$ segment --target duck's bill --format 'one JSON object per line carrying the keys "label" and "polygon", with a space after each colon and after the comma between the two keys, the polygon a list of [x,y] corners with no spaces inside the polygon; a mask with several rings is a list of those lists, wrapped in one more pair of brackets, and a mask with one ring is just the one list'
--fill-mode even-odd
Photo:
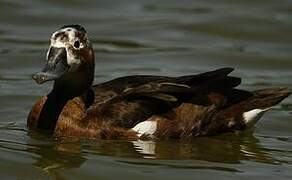
{"label": "duck's bill", "polygon": [[48,54],[48,58],[46,62],[46,64],[44,68],[41,72],[35,73],[32,77],[38,84],[42,84],[48,81],[56,80],[58,79],[67,72],[68,72],[69,67],[67,63],[66,49],[65,48],[61,48],[51,47],[49,50]]}
{"label": "duck's bill", "polygon": [[36,82],[36,83],[41,84],[46,83],[44,82],[55,80],[59,78],[59,76],[55,74],[44,72],[37,72],[39,73],[35,73],[32,77]]}

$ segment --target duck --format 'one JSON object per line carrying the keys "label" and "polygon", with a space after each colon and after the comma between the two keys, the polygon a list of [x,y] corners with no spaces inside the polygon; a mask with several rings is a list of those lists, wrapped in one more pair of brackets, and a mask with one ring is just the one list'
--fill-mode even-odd
{"label": "duck", "polygon": [[129,140],[148,139],[187,139],[202,136],[210,136],[228,132],[242,131],[253,127],[266,112],[289,96],[291,92],[286,88],[278,87],[249,91],[240,89],[236,86],[241,85],[241,78],[229,75],[234,69],[230,67],[226,67],[198,74],[174,77],[147,75],[134,75],[117,78],[109,81],[94,85],[95,59],[94,51],[85,28],[80,25],[65,25],[53,33],[50,39],[50,45],[47,52],[45,65],[43,69],[32,76],[38,85],[49,81],[53,81],[52,91],[35,102],[27,118],[27,126],[30,131],[44,132],[56,137],[73,137],[89,139],[125,139]]}

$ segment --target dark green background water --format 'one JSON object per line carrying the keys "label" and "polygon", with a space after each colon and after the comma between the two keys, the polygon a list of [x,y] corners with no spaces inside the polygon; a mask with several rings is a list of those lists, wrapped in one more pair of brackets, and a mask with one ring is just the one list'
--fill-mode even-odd
{"label": "dark green background water", "polygon": [[292,87],[292,0],[286,0],[167,0],[163,1],[145,0],[136,1],[122,0],[109,1],[73,0],[0,0],[0,171],[1,179],[132,179],[209,179],[292,179],[292,96],[266,114],[253,130],[242,133],[228,134],[207,138],[198,138],[190,142],[168,141],[159,142],[145,141],[128,142],[124,141],[89,141],[75,142],[68,140],[56,140],[38,135],[29,136],[26,126],[26,117],[33,103],[50,90],[50,83],[40,87],[31,80],[31,74],[41,69],[44,62],[49,38],[56,29],[66,24],[79,23],[86,27],[94,46],[96,57],[96,84],[116,77],[133,74],[179,75],[197,73],[225,66],[231,66],[237,68],[233,74],[243,77],[242,88],[253,89],[277,86]]}

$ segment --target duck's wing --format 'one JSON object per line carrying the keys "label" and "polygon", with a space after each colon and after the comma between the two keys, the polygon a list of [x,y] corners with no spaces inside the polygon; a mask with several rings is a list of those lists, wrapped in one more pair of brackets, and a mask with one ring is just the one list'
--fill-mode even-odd
{"label": "duck's wing", "polygon": [[[176,77],[155,76],[143,75],[138,75],[122,77],[103,83],[94,86],[93,90],[95,94],[93,105],[99,105],[109,103],[113,99],[117,98],[128,97],[126,98],[143,97],[147,96],[150,97],[157,97],[164,100],[158,94],[167,94],[184,93],[190,93],[194,94],[194,92],[205,91],[209,89],[208,91],[216,89],[216,91],[229,89],[236,86],[240,84],[241,81],[240,78],[230,77],[226,75],[233,71],[233,68],[222,68],[214,71],[211,71],[195,75],[191,75]],[[198,96],[201,94],[197,94]]]}
{"label": "duck's wing", "polygon": [[226,76],[234,69],[230,68],[221,69],[201,74],[195,75],[176,77],[148,76],[130,76],[117,79],[98,85],[94,87],[95,96],[95,100],[89,111],[96,116],[103,116],[99,119],[105,120],[119,126],[130,128],[136,124],[145,120],[155,114],[162,114],[179,105],[182,103],[192,99],[192,103],[209,106],[215,103],[222,104],[226,102],[224,98],[213,97],[209,96],[211,92],[226,92],[241,83],[239,78]]}
{"label": "duck's wing", "polygon": [[[189,94],[191,89],[188,85],[175,83],[169,81],[164,79],[162,82],[160,77],[157,77],[158,80],[151,82],[147,82],[143,84],[136,85],[129,85],[123,84],[124,88],[122,89],[120,84],[119,89],[100,86],[94,88],[95,94],[95,101],[92,105],[88,110],[89,114],[98,117],[98,119],[112,123],[117,126],[128,128],[132,127],[139,122],[143,121],[150,117],[154,114],[160,114],[166,112],[179,103],[179,98],[178,94]],[[130,79],[133,77],[127,77]]]}

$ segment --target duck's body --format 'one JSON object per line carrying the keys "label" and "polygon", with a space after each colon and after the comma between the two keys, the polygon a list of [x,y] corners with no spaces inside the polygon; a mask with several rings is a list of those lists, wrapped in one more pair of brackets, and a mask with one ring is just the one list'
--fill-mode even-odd
{"label": "duck's body", "polygon": [[[187,138],[197,136],[211,135],[224,132],[245,129],[254,125],[264,112],[287,97],[290,93],[287,89],[281,88],[268,89],[250,92],[234,88],[240,84],[240,78],[228,76],[233,68],[224,68],[202,74],[176,77],[150,76],[129,76],[92,86],[94,63],[94,58],[91,45],[85,44],[83,49],[78,49],[78,55],[83,63],[75,65],[74,72],[77,76],[72,79],[71,63],[77,61],[69,57],[68,51],[69,47],[66,46],[67,53],[66,57],[69,71],[52,79],[56,81],[52,92],[38,101],[32,109],[28,118],[28,128],[33,129],[39,129],[48,131],[58,136],[74,136],[88,138],[127,139],[134,139],[146,137],[165,138]],[[33,77],[40,83],[50,79],[52,73],[58,64]],[[53,40],[58,40],[58,34],[64,35],[68,27],[76,30],[76,34],[83,32],[80,26],[67,26],[53,34]],[[50,58],[51,49],[48,54],[49,61],[64,61],[58,57],[63,53],[57,53],[57,60],[54,53]],[[59,47],[53,52],[63,49],[61,44],[56,43]],[[63,62],[63,70],[67,64]]]}

